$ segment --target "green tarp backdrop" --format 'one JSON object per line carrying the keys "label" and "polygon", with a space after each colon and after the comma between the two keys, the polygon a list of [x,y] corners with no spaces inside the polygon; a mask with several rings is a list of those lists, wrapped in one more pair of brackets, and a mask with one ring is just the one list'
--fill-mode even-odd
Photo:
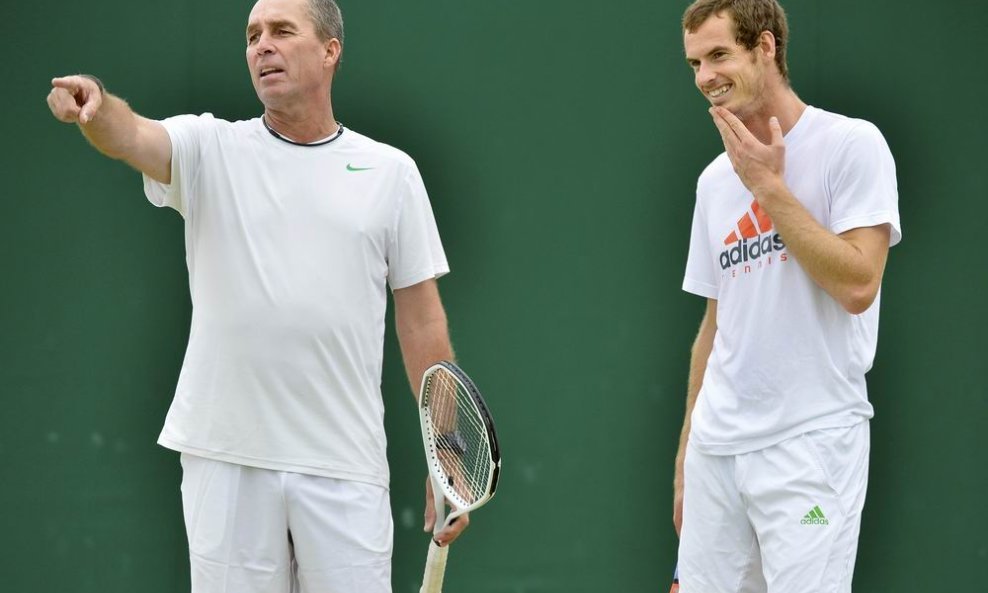
{"label": "green tarp backdrop", "polygon": [[[431,195],[453,273],[440,282],[459,359],[485,392],[501,430],[504,464],[501,489],[451,551],[446,589],[471,593],[653,592],[667,589],[677,544],[671,524],[671,474],[684,402],[689,348],[702,314],[703,300],[680,291],[697,174],[723,148],[683,57],[679,20],[686,1],[531,0],[527,2],[342,0],[346,29],[345,59],[333,93],[337,116],[344,125],[403,149],[416,159]],[[74,128],[54,121],[44,101],[52,76],[90,71],[149,118],[207,111],[226,119],[248,119],[262,112],[245,69],[243,32],[251,1],[3,0],[0,228],[0,534],[0,591],[14,593],[180,593],[188,590],[188,563],[180,501],[178,455],[154,444],[181,366],[190,314],[181,218],[146,203],[139,174],[94,152]],[[883,293],[879,352],[868,382],[875,407],[871,477],[855,581],[860,592],[988,591],[988,522],[982,504],[988,485],[988,407],[986,330],[988,198],[985,40],[988,36],[988,7],[979,1],[789,0],[793,87],[809,104],[872,121],[884,132],[897,162],[904,241],[890,253]],[[395,525],[395,593],[417,592],[428,540],[421,532],[425,470],[412,398],[389,327],[384,378]]]}

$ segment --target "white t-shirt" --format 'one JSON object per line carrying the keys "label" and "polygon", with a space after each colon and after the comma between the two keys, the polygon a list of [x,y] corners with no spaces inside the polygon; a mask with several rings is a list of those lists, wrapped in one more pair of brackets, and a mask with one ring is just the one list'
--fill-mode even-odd
{"label": "white t-shirt", "polygon": [[[849,314],[805,273],[734,171],[726,152],[714,160],[699,177],[689,253],[683,290],[717,300],[717,330],[693,416],[690,443],[707,454],[735,454],[761,449],[806,431],[851,425],[872,417],[864,376],[871,367],[877,343],[880,298],[862,315]],[[854,228],[891,224],[891,246],[901,240],[894,161],[882,134],[870,123],[808,107],[786,137],[785,181],[792,192],[818,222],[837,235]]]}
{"label": "white t-shirt", "polygon": [[184,217],[188,271],[193,308],[189,342],[174,399],[158,442],[163,446],[194,455],[251,466],[388,485],[381,379],[387,284],[397,290],[449,272],[426,190],[414,162],[405,153],[347,129],[330,141],[317,145],[297,145],[273,136],[258,119],[230,123],[205,114],[177,116],[163,121],[173,144],[170,186],[145,178],[145,191],[152,204],[174,208]]}

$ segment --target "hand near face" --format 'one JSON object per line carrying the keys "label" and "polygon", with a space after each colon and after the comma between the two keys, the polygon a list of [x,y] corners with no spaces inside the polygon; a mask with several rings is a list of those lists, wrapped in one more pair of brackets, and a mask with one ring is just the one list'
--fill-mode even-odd
{"label": "hand near face", "polygon": [[763,144],[748,130],[744,123],[728,110],[721,107],[713,107],[709,110],[720,133],[727,153],[736,172],[746,187],[758,198],[775,185],[783,183],[783,177],[785,162],[785,145],[781,128],[777,118],[772,117],[768,123],[772,141],[768,144]]}

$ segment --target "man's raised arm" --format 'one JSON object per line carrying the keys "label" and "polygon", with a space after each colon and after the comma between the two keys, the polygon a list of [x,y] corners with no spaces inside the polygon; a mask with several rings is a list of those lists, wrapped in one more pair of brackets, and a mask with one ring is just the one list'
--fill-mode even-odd
{"label": "man's raised arm", "polygon": [[52,90],[46,99],[54,116],[62,122],[78,124],[83,134],[92,145],[105,155],[123,161],[152,178],[166,184],[171,182],[171,140],[166,130],[159,122],[142,117],[135,113],[125,101],[105,91],[101,82],[94,77],[86,75],[75,75],[52,79]]}

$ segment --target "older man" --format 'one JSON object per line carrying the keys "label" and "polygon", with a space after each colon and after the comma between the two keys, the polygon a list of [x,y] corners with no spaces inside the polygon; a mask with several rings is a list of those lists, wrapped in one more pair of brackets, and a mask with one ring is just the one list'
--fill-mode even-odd
{"label": "older man", "polygon": [[[175,208],[184,218],[193,313],[188,347],[176,392],[158,443],[182,453],[184,511],[189,541],[194,593],[372,592],[389,592],[392,532],[380,386],[387,285],[393,290],[397,330],[407,373],[413,386],[430,363],[453,356],[435,279],[449,271],[424,184],[411,157],[341,126],[334,117],[330,91],[343,49],[342,17],[334,0],[259,0],[250,12],[246,30],[246,59],[264,116],[247,121],[227,122],[208,115],[183,115],[156,122],[138,115],[94,77],[85,74],[53,79],[48,104],[58,120],[78,124],[85,137],[102,153],[124,161],[144,174],[146,195],[154,205]],[[435,536],[441,546],[453,541],[469,522],[463,519]]]}

